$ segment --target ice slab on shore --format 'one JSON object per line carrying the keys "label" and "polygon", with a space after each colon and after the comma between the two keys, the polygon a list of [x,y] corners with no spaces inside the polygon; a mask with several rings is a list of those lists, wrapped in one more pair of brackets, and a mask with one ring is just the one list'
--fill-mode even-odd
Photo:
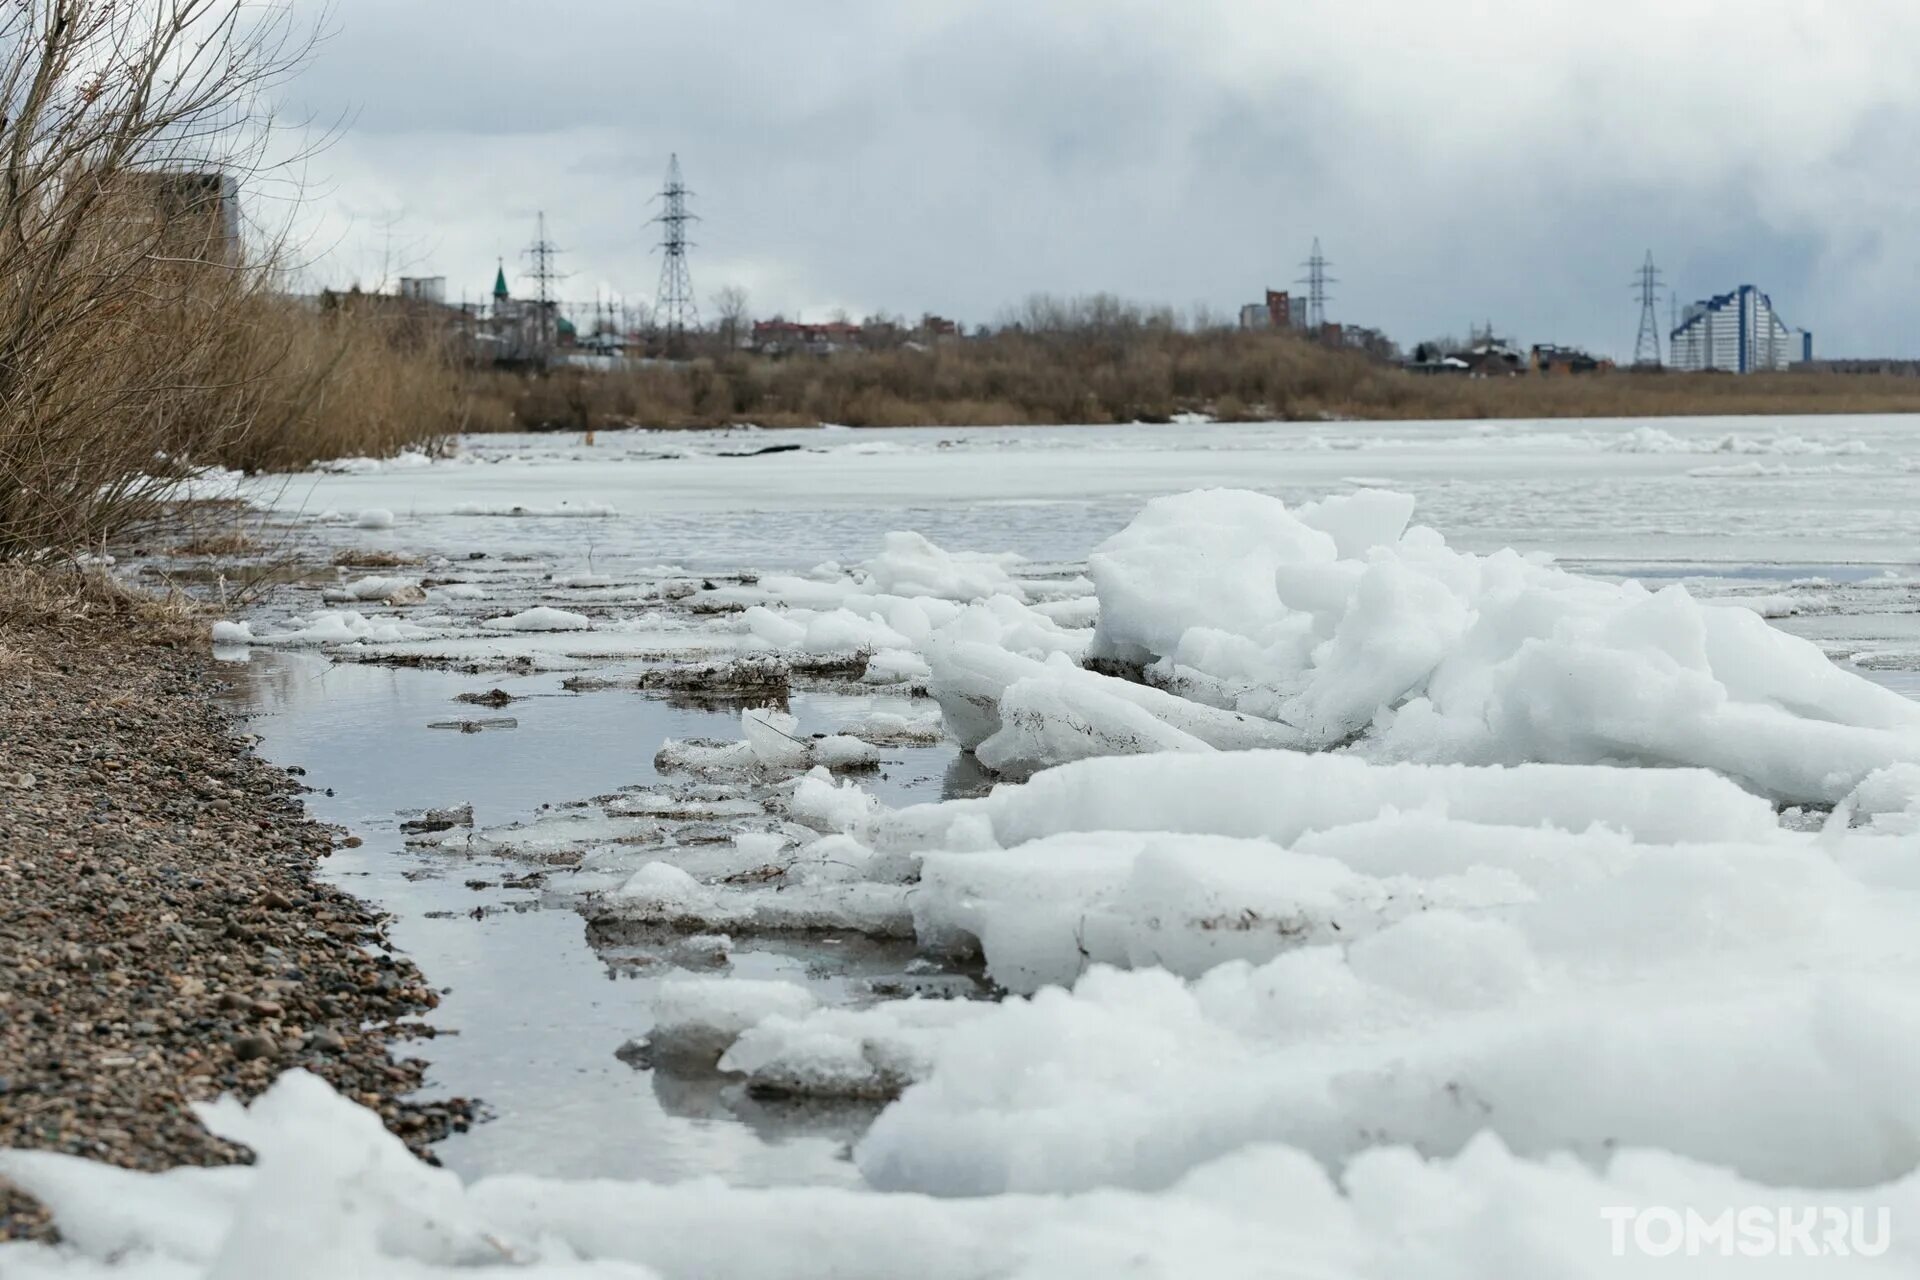
{"label": "ice slab on shore", "polygon": [[1486,1128],[1525,1154],[1572,1150],[1598,1162],[1614,1143],[1656,1145],[1781,1185],[1865,1185],[1902,1174],[1920,1162],[1920,1115],[1898,1065],[1920,1055],[1916,894],[1888,870],[1910,856],[1911,771],[1877,775],[1846,807],[1874,820],[1863,830],[1785,830],[1765,801],[1704,770],[1376,765],[1352,756],[1251,752],[1111,758],[1062,766],[988,795],[875,815],[861,830],[885,858],[920,851],[915,928],[924,946],[984,954],[990,976],[1020,997],[946,1034],[926,1054],[932,1073],[883,1116],[859,1149],[862,1168],[877,1184],[953,1194],[1163,1185],[1252,1137],[1301,1147],[1335,1166],[1366,1146],[1397,1142],[1448,1155]]}
{"label": "ice slab on shore", "polygon": [[[879,1187],[959,1194],[1166,1186],[1201,1164],[1251,1142],[1287,1142],[1336,1167],[1368,1147],[1408,1145],[1430,1156],[1450,1156],[1486,1130],[1525,1155],[1572,1152],[1600,1167],[1617,1146],[1655,1146],[1777,1186],[1863,1187],[1908,1174],[1920,1159],[1920,1110],[1903,1078],[1920,1046],[1920,1008],[1909,983],[1867,973],[1810,979],[1770,970],[1767,983],[1649,982],[1515,995],[1513,938],[1453,919],[1446,950],[1340,954],[1328,947],[1296,952],[1259,967],[1229,964],[1188,985],[1159,970],[1093,970],[1071,993],[1052,987],[954,1031],[933,1052],[933,1073],[881,1116],[855,1153],[864,1174]],[[1453,989],[1422,992],[1435,976]],[[1444,1019],[1435,1010],[1450,1001],[1459,1012]]]}
{"label": "ice slab on shore", "polygon": [[[1659,1205],[1713,1219],[1731,1207],[1784,1204],[1863,1218],[1846,1272],[1873,1280],[1911,1275],[1920,1263],[1920,1177],[1845,1192],[1783,1191],[1660,1152],[1622,1149],[1596,1169],[1566,1158],[1524,1159],[1486,1135],[1449,1159],[1426,1159],[1403,1147],[1364,1152],[1335,1176],[1296,1149],[1247,1143],[1152,1192],[1114,1189],[1061,1196],[1004,1195],[964,1200],[830,1188],[729,1188],[710,1178],[671,1184],[498,1176],[463,1186],[455,1174],[418,1163],[372,1114],[344,1100],[311,1075],[293,1071],[246,1109],[230,1100],[199,1108],[213,1131],[256,1151],[255,1165],[151,1174],[120,1170],[53,1153],[0,1153],[0,1169],[53,1208],[65,1245],[0,1244],[0,1272],[33,1280],[187,1280],[270,1275],[288,1280],[417,1280],[437,1276],[510,1276],[533,1280],[696,1280],[896,1280],[906,1257],[924,1280],[1106,1280],[1120,1274],[1373,1280],[1387,1276],[1632,1276],[1648,1272],[1645,1254],[1613,1251],[1609,1207]],[[1770,1274],[1829,1275],[1832,1259],[1794,1256]]]}
{"label": "ice slab on shore", "polygon": [[1658,770],[1542,764],[1501,767],[1375,763],[1349,755],[1252,750],[1210,755],[1133,756],[1081,761],[1045,771],[1024,784],[998,786],[988,796],[912,806],[876,816],[868,829],[876,849],[901,850],[1009,846],[1051,835],[1090,831],[1181,832],[1270,839],[1288,845],[1311,831],[1366,821],[1387,813],[1428,813],[1462,822],[1513,828],[1549,827],[1575,832],[1603,826],[1648,843],[1768,839],[1778,830],[1772,807],[1705,769]]}
{"label": "ice slab on shore", "polygon": [[1350,747],[1376,759],[1494,763],[1547,762],[1709,766],[1782,803],[1835,803],[1875,768],[1920,760],[1920,705],[1834,666],[1815,645],[1770,627],[1750,610],[1699,603],[1678,585],[1658,591],[1577,576],[1508,550],[1484,557],[1453,551],[1429,528],[1408,528],[1412,499],[1374,489],[1293,510],[1265,494],[1215,489],[1156,499],[1088,560],[1101,606],[1089,657],[1139,669],[1149,681],[1193,699],[1291,725],[1309,748]]}

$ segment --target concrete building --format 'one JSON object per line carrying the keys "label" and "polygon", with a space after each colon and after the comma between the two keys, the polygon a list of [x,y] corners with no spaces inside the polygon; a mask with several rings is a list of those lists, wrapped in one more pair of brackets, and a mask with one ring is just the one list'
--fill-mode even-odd
{"label": "concrete building", "polygon": [[787,354],[806,352],[822,355],[863,345],[864,327],[848,321],[806,323],[775,317],[769,320],[755,321],[752,327],[751,344],[753,349],[764,354]]}
{"label": "concrete building", "polygon": [[1669,336],[1669,364],[1677,370],[1743,373],[1781,370],[1812,359],[1812,334],[1789,328],[1774,309],[1769,296],[1751,285],[1740,285],[1736,290],[1689,304],[1678,327]]}
{"label": "concrete building", "polygon": [[122,224],[147,243],[150,252],[172,260],[228,266],[240,266],[244,255],[237,179],[224,172],[176,169],[145,169],[116,172],[103,184]]}
{"label": "concrete building", "polygon": [[1580,349],[1551,344],[1534,344],[1530,353],[1530,369],[1537,374],[1553,376],[1600,373],[1613,371],[1615,364],[1611,359],[1596,357]]}
{"label": "concrete building", "polygon": [[400,277],[398,283],[398,296],[410,300],[442,304],[446,302],[446,281],[444,276],[428,277]]}
{"label": "concrete building", "polygon": [[1265,294],[1265,302],[1247,304],[1241,307],[1238,314],[1240,328],[1244,330],[1304,328],[1306,324],[1305,308],[1294,303],[1288,292],[1268,289]]}

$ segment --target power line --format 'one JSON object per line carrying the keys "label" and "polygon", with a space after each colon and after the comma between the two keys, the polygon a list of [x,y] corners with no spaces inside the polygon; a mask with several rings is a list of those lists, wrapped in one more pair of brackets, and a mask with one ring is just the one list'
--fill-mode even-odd
{"label": "power line", "polygon": [[1308,327],[1317,334],[1326,323],[1326,303],[1331,299],[1326,286],[1338,282],[1336,278],[1327,275],[1327,269],[1331,264],[1323,255],[1320,243],[1316,236],[1313,242],[1310,258],[1301,265],[1307,268],[1308,274],[1294,283],[1308,285]]}
{"label": "power line", "polygon": [[676,152],[671,157],[663,188],[656,198],[661,202],[661,211],[650,221],[662,225],[662,238],[658,247],[664,254],[653,314],[654,326],[664,333],[669,346],[676,347],[683,341],[686,331],[700,325],[687,260],[687,251],[691,244],[686,238],[687,224],[700,219],[687,211],[687,198],[693,193],[684,185]]}
{"label": "power line", "polygon": [[524,274],[535,282],[536,292],[531,348],[528,354],[532,360],[544,364],[549,360],[555,345],[555,326],[558,303],[553,287],[555,283],[566,277],[555,268],[555,261],[562,250],[548,238],[544,220],[544,211],[537,213],[537,232],[535,241],[523,253],[530,263],[530,270]]}
{"label": "power line", "polygon": [[1649,249],[1642,266],[1636,272],[1633,287],[1640,299],[1641,311],[1633,364],[1640,367],[1659,367],[1662,363],[1661,345],[1658,328],[1656,303],[1662,280]]}

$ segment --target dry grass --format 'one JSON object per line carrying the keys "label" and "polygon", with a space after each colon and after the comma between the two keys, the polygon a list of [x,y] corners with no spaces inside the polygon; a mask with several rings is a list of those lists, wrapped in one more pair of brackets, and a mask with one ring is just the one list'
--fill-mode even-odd
{"label": "dry grass", "polygon": [[431,440],[459,425],[460,386],[434,335],[414,333],[384,310],[317,310],[280,293],[276,245],[230,235],[228,180],[271,179],[260,167],[273,89],[297,68],[311,45],[285,7],[259,9],[240,0],[174,0],[156,7],[109,0],[0,6],[0,297],[0,560],[68,553],[140,528],[182,498],[181,479],[202,466],[281,467],[347,453],[390,453],[404,444]]}
{"label": "dry grass", "polygon": [[337,567],[395,568],[421,564],[420,557],[398,552],[370,549],[348,549],[336,553],[330,562]]}
{"label": "dry grass", "polygon": [[1012,333],[931,347],[781,358],[735,355],[601,373],[568,368],[537,377],[489,372],[472,376],[470,429],[593,429],[615,426],[698,427],[750,422],[768,426],[1044,425],[1168,420],[1180,412],[1205,412],[1226,420],[1538,418],[1768,414],[1920,412],[1920,379],[1793,373],[1748,376],[1613,373],[1599,376],[1471,379],[1414,375],[1356,352],[1328,349],[1288,334],[1186,333],[1153,326],[1096,333]]}
{"label": "dry grass", "polygon": [[[104,569],[73,564],[53,565],[0,562],[0,650],[14,649],[5,642],[8,634],[54,631],[87,638],[107,634],[173,647],[201,643],[207,635],[209,609],[177,590],[159,596],[137,591],[120,582]],[[14,653],[33,651],[29,644]]]}
{"label": "dry grass", "polygon": [[416,327],[407,311],[370,305],[315,308],[284,296],[257,299],[249,322],[253,330],[246,359],[257,376],[257,394],[245,427],[214,452],[220,464],[250,471],[292,471],[319,460],[358,455],[384,457],[410,446],[435,447],[463,426],[464,382],[448,353],[445,334]]}
{"label": "dry grass", "polygon": [[255,538],[244,531],[235,530],[223,533],[212,533],[196,536],[172,548],[175,555],[198,557],[219,557],[244,555],[256,549],[258,544]]}

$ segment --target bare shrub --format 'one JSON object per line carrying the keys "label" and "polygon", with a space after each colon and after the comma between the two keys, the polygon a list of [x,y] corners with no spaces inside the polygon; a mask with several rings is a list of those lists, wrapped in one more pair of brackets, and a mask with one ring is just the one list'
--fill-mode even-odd
{"label": "bare shrub", "polygon": [[1413,374],[1361,352],[1326,346],[1290,332],[1181,331],[1159,313],[1100,298],[1079,302],[1041,297],[1014,313],[1016,325],[987,338],[777,357],[744,354],[599,372],[568,370],[532,380],[493,372],[475,379],[501,428],[644,426],[801,425],[836,423],[858,426],[1084,424],[1164,422],[1180,412],[1205,412],[1226,420],[1550,418],[1920,411],[1920,378],[1797,372],[1726,377],[1620,372],[1589,376],[1472,378]]}
{"label": "bare shrub", "polygon": [[277,292],[280,242],[239,226],[241,192],[277,176],[264,159],[275,136],[268,95],[305,59],[315,36],[284,8],[224,0],[23,0],[0,9],[0,559],[76,549],[128,531],[182,494],[181,479],[203,465],[284,466],[342,452],[385,451],[450,428],[458,385],[437,353],[405,349],[356,316],[326,317]]}

